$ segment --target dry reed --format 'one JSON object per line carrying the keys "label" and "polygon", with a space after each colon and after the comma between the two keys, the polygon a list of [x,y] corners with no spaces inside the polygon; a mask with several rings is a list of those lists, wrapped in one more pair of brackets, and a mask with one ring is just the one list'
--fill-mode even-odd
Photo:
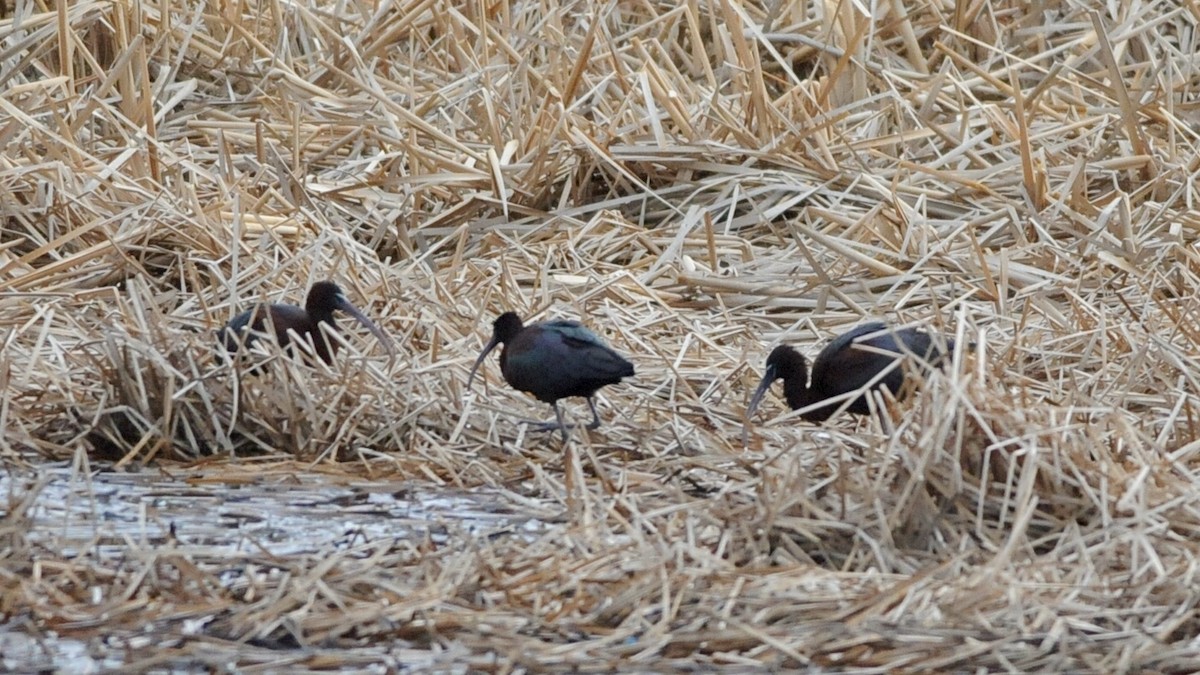
{"label": "dry reed", "polygon": [[[125,669],[192,667],[310,671],[336,668],[649,670],[810,666],[863,672],[993,670],[1186,672],[1200,660],[1197,592],[1200,294],[1196,6],[1165,2],[786,3],[572,3],[110,2],[4,3],[0,17],[0,366],[6,502],[0,533],[0,635],[82,639],[93,659],[119,658]],[[97,534],[85,550],[36,506],[50,467],[67,462],[79,500],[95,499],[90,471],[145,467],[193,484],[288,486],[314,474],[341,486],[370,481],[490,494],[540,527],[480,534],[443,517],[418,536],[377,536],[277,556],[268,542],[237,553],[161,523],[157,540],[111,542],[98,509],[86,523]],[[884,418],[805,425],[771,399],[742,447],[743,406],[771,345],[788,341],[811,355],[828,337],[868,317],[926,324],[975,345]],[[600,395],[606,427],[563,446],[516,424],[546,409],[503,384],[493,359],[471,392],[465,374],[495,315],[508,308],[530,319],[579,316],[635,361],[639,376]],[[212,331],[253,301],[301,302],[308,284],[332,277],[396,339],[395,360],[347,323],[340,358],[326,367],[272,355],[261,377],[241,376],[214,354]],[[5,650],[8,667],[31,668],[54,660]]]}

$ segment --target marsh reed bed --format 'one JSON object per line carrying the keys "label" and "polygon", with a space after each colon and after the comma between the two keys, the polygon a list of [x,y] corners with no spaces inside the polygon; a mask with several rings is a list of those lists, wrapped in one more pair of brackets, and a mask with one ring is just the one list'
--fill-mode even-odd
{"label": "marsh reed bed", "polygon": [[[1198,663],[1200,249],[1197,7],[1173,2],[734,3],[158,2],[19,2],[0,5],[0,319],[5,516],[0,529],[0,631],[44,646],[16,668],[56,662],[48,643],[71,638],[97,663],[133,669],[647,670],[772,667],[881,671],[966,670],[1189,671]],[[443,513],[414,535],[411,526],[275,553],[270,543],[232,550],[159,516],[153,497],[141,502],[143,535],[115,534],[102,507],[63,513],[44,501],[64,494],[84,504],[117,471],[174,480],[268,491],[309,480],[495,495],[496,508],[539,523],[534,529],[478,531]],[[869,317],[930,326],[966,345],[909,400],[880,417],[806,425],[771,396],[743,441],[744,407],[771,346],[786,341],[811,356],[830,336]],[[562,441],[517,425],[546,407],[504,385],[494,358],[469,392],[465,376],[496,315],[509,308],[529,319],[580,317],[636,364],[636,378],[600,392],[604,429]],[[395,339],[396,357],[344,321],[345,348],[330,366],[275,356],[261,376],[242,376],[214,353],[213,330],[257,300],[300,302],[310,283],[331,277]]]}

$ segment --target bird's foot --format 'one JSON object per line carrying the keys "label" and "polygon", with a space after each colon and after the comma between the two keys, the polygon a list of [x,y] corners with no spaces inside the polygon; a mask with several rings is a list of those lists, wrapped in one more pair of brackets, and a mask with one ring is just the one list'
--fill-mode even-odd
{"label": "bird's foot", "polygon": [[[531,420],[523,420],[524,423],[532,425],[535,431],[550,431],[559,430],[562,436],[563,442],[566,443],[568,439],[568,429],[575,428],[581,426],[577,424],[567,424],[564,420],[561,411],[556,402],[551,404],[554,410],[556,416],[556,420],[551,422],[543,422]],[[593,421],[584,427],[590,431],[596,429],[600,426],[600,421],[594,405],[594,401],[589,397],[588,399],[589,405],[593,413]]]}
{"label": "bird's foot", "polygon": [[560,431],[564,442],[568,440],[568,430],[583,428],[589,430],[595,430],[600,425],[593,423],[585,424],[567,423],[562,423],[554,421],[521,420],[521,423],[528,425],[531,431],[538,432],[549,432]]}
{"label": "bird's foot", "polygon": [[568,423],[561,423],[557,421],[544,421],[529,419],[520,419],[519,423],[529,426],[532,431],[539,432],[550,432],[560,430],[567,430],[581,428],[591,431],[598,429],[601,425],[600,420],[594,420],[586,424]]}
{"label": "bird's foot", "polygon": [[539,432],[550,432],[577,427],[579,425],[573,424],[561,424],[556,421],[544,421],[529,419],[521,419],[519,423],[529,426],[532,431]]}

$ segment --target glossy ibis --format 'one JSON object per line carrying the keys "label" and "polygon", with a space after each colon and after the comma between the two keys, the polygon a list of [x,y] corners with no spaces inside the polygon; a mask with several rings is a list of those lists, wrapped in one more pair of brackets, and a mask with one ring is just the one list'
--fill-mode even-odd
{"label": "glossy ibis", "polygon": [[249,346],[262,336],[273,334],[281,348],[288,348],[291,342],[289,331],[294,331],[301,340],[311,340],[313,350],[322,361],[330,363],[338,348],[337,342],[328,339],[320,327],[323,323],[328,331],[337,331],[333,315],[337,309],[348,313],[371,331],[391,354],[391,344],[386,334],[347,300],[339,287],[331,281],[322,281],[314,284],[308,292],[304,307],[281,303],[261,304],[236,316],[217,333],[226,350],[234,352],[242,345]]}
{"label": "glossy ibis", "polygon": [[[848,412],[863,415],[870,413],[868,398],[870,392],[885,388],[898,399],[904,396],[905,364],[896,362],[908,355],[915,357],[922,368],[940,363],[945,355],[934,337],[923,331],[911,327],[893,330],[878,322],[872,322],[857,327],[836,337],[820,351],[813,364],[810,384],[807,360],[791,346],[777,346],[768,357],[763,378],[752,397],[747,410],[747,419],[751,417],[768,389],[776,379],[783,379],[786,401],[794,411],[860,390],[869,385],[867,390],[847,404],[842,400],[813,408],[800,415],[809,422],[823,422],[844,405]],[[953,341],[945,340],[947,350],[953,350]]]}
{"label": "glossy ibis", "polygon": [[559,399],[577,396],[587,398],[594,419],[585,427],[592,431],[601,425],[593,398],[595,392],[603,386],[620,382],[622,378],[634,376],[634,366],[606,345],[598,336],[577,322],[568,320],[554,320],[525,326],[516,313],[506,312],[494,320],[492,336],[472,367],[467,385],[468,389],[479,366],[497,345],[504,345],[500,355],[500,367],[505,380],[516,389],[527,392],[553,407],[557,421],[538,425],[541,431],[559,429],[565,442],[567,438],[567,428],[557,404]]}

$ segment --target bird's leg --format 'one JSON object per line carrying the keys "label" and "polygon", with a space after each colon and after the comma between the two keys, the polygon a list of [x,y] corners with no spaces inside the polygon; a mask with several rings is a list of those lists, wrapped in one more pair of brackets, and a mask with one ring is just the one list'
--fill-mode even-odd
{"label": "bird's leg", "polygon": [[557,401],[552,404],[552,406],[555,412],[557,423],[561,432],[564,445],[568,439],[568,426],[564,423],[559,406],[558,407]]}
{"label": "bird's leg", "polygon": [[535,431],[549,431],[560,430],[562,434],[564,442],[567,440],[567,430],[573,425],[567,425],[564,421],[559,407],[556,402],[551,404],[554,410],[556,419],[555,421],[542,422],[537,420],[522,420],[522,422],[533,426]]}
{"label": "bird's leg", "polygon": [[593,398],[589,396],[587,399],[590,408],[593,415],[593,421],[585,427],[589,430],[593,430],[597,429],[601,426],[601,422]]}

